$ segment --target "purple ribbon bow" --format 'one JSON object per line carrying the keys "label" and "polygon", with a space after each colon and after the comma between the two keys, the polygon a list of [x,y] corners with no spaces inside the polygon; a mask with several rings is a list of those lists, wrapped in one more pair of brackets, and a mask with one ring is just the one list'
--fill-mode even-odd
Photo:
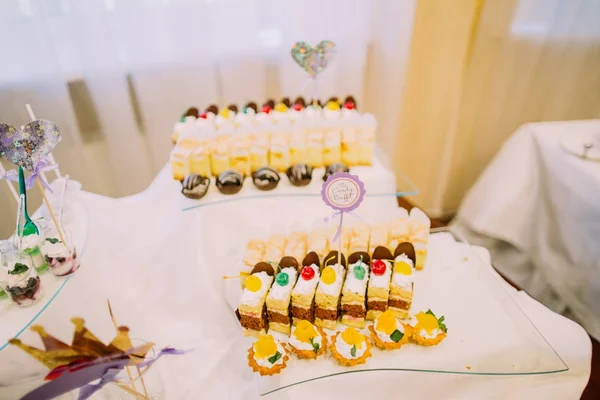
{"label": "purple ribbon bow", "polygon": [[0,179],[17,182],[19,181],[17,171],[13,169],[5,172],[0,172]]}
{"label": "purple ribbon bow", "polygon": [[42,178],[41,173],[50,171],[58,168],[58,164],[50,164],[46,159],[42,159],[37,162],[32,173],[26,180],[26,185],[27,189],[31,188],[37,179],[39,179],[42,185],[51,193],[53,193],[53,191],[49,184]]}

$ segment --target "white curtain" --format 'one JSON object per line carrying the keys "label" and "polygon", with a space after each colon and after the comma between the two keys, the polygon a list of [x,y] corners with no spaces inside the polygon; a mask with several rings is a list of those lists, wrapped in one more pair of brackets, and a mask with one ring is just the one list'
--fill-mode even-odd
{"label": "white curtain", "polygon": [[[393,148],[395,115],[399,105],[404,66],[408,52],[414,1],[322,0],[285,1],[268,0],[1,0],[0,5],[0,46],[5,60],[0,65],[0,120],[17,126],[29,122],[24,105],[30,102],[38,118],[50,119],[58,123],[64,139],[54,152],[63,172],[82,182],[86,190],[112,196],[124,196],[143,190],[168,159],[172,126],[189,106],[205,107],[214,102],[222,106],[250,101],[262,102],[269,98],[313,96],[312,86],[306,84],[307,76],[292,60],[289,51],[292,44],[300,40],[315,44],[324,39],[335,41],[339,50],[336,60],[319,78],[318,91],[320,97],[355,95],[360,108],[376,111],[387,133],[379,138],[387,148]],[[6,185],[2,183],[0,193],[2,203],[0,233],[10,233],[14,209]]]}

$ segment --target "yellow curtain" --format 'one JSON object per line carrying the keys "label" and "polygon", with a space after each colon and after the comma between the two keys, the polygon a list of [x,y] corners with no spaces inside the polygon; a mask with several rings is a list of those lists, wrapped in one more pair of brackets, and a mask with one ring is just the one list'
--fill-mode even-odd
{"label": "yellow curtain", "polygon": [[492,0],[428,1],[418,0],[410,55],[399,123],[396,153],[397,167],[413,180],[421,192],[413,201],[434,214],[450,213],[456,211],[464,195],[512,132],[522,123],[538,121],[599,118],[600,114],[600,26],[593,16],[600,15],[600,3],[583,0],[560,0],[549,2],[539,0]]}

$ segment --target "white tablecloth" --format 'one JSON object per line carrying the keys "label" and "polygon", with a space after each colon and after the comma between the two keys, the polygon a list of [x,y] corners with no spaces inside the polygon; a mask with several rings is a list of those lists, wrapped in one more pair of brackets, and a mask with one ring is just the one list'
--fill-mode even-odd
{"label": "white tablecloth", "polygon": [[569,316],[582,324],[591,335],[600,340],[600,225],[600,163],[581,159],[564,151],[560,144],[565,135],[600,134],[600,120],[541,123],[524,125],[510,138],[470,191],[463,202],[456,221],[457,227],[473,242],[491,249],[494,266],[520,287],[555,311]]}
{"label": "white tablecloth", "polygon": [[[110,297],[117,320],[131,328],[132,336],[154,341],[161,345],[174,344],[180,347],[195,347],[194,351],[186,356],[161,359],[155,368],[159,368],[166,388],[166,399],[250,399],[259,397],[256,378],[248,369],[236,346],[239,342],[240,332],[230,308],[223,297],[222,286],[217,283],[221,265],[202,265],[202,255],[213,250],[201,245],[209,237],[215,237],[236,229],[265,229],[278,222],[286,226],[301,219],[312,222],[331,212],[315,199],[266,199],[227,203],[186,212],[167,199],[172,193],[161,194],[152,188],[136,198],[117,200],[83,192],[80,197],[89,214],[89,237],[81,268],[37,322],[64,341],[70,342],[72,329],[69,319],[77,315],[84,317],[89,328],[107,343],[114,335],[105,300]],[[550,311],[521,292],[511,291],[513,296],[570,368],[567,372],[537,376],[503,377],[456,375],[408,372],[371,372],[316,381],[269,395],[270,399],[343,398],[356,399],[389,397],[393,393],[419,398],[522,398],[577,399],[586,385],[590,371],[591,344],[585,332],[576,324]],[[11,382],[12,377],[23,377],[23,371],[45,371],[37,362],[12,346],[0,352],[0,382]],[[227,219],[228,207],[247,207],[262,224],[245,227]],[[369,218],[390,209],[386,199],[373,199],[361,206],[361,215]],[[27,384],[0,388],[0,398],[15,398],[27,388]],[[41,345],[35,334],[28,332],[20,337],[27,343]],[[203,222],[216,219],[217,213],[222,215],[222,224]],[[204,218],[210,212],[212,218]]]}

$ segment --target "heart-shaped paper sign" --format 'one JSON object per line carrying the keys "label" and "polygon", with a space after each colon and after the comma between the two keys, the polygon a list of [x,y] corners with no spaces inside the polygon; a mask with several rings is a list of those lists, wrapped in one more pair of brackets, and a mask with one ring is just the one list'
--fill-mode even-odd
{"label": "heart-shaped paper sign", "polygon": [[304,42],[298,42],[293,45],[291,50],[291,54],[294,60],[306,71],[314,78],[325,69],[335,56],[337,51],[334,43],[330,41],[322,41],[314,48]]}
{"label": "heart-shaped paper sign", "polygon": [[26,125],[22,130],[8,124],[0,123],[0,157],[4,157],[14,164],[21,166],[29,171],[33,171],[37,163],[51,152],[60,140],[60,134],[57,125],[51,121],[43,120],[35,120]]}

